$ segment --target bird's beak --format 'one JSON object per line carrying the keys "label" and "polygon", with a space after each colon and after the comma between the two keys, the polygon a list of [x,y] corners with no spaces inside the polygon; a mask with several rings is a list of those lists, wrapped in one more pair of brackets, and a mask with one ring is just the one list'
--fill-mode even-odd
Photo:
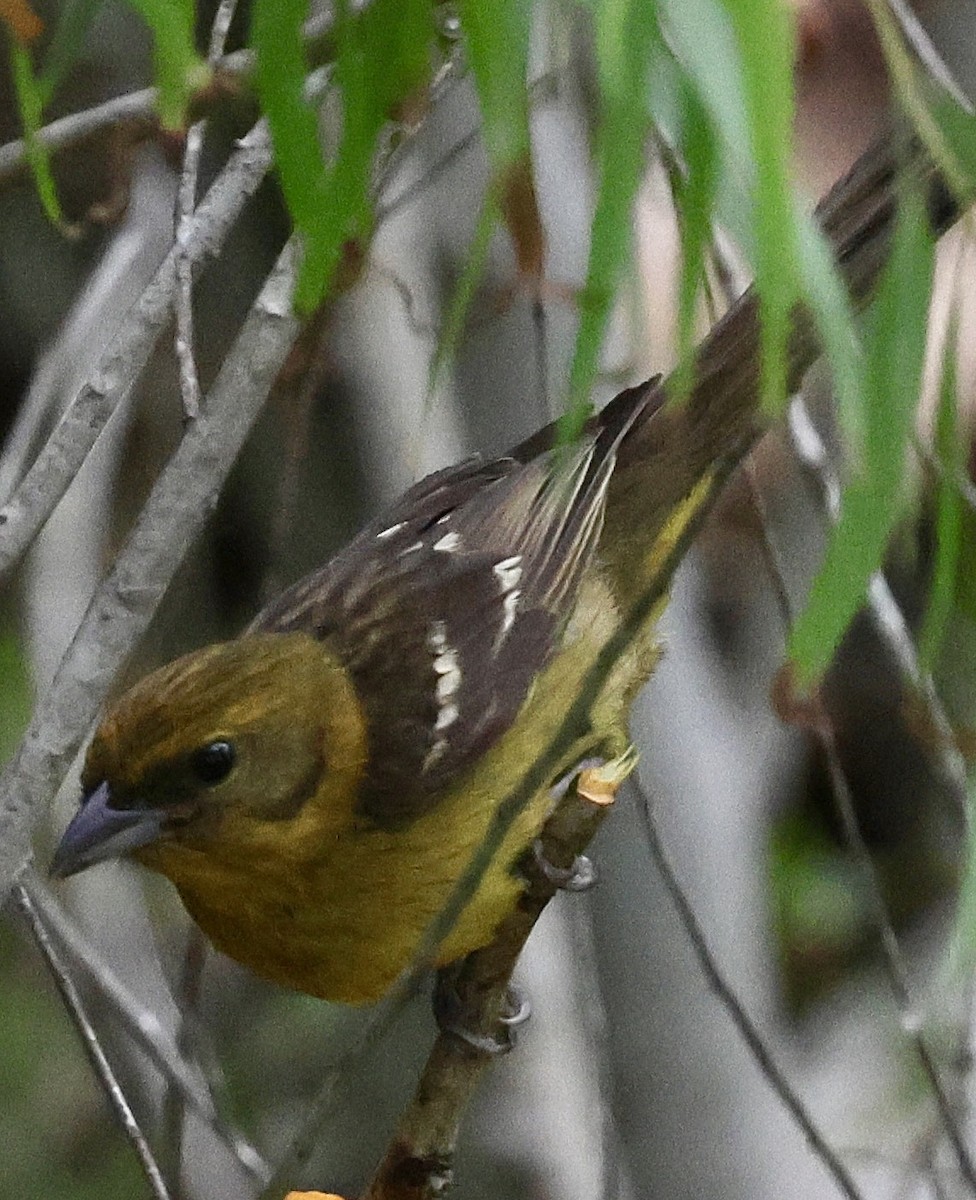
{"label": "bird's beak", "polygon": [[111,793],[107,784],[102,783],[83,799],[81,807],[68,826],[56,851],[50,869],[50,874],[57,878],[65,878],[96,863],[125,854],[156,839],[161,831],[163,814],[160,810],[148,809],[124,811],[110,808]]}

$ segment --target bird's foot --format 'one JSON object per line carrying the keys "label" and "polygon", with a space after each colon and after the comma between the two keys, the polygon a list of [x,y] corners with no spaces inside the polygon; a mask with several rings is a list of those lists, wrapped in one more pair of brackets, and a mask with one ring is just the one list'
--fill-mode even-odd
{"label": "bird's foot", "polygon": [[473,1030],[465,1021],[464,1006],[458,993],[453,972],[448,968],[438,972],[435,986],[433,1007],[435,1019],[440,1030],[456,1038],[472,1050],[482,1054],[498,1056],[508,1053],[516,1044],[515,1030],[531,1017],[531,1006],[527,997],[513,985],[509,985],[505,997],[504,1007],[497,1017],[498,1031]]}
{"label": "bird's foot", "polygon": [[[552,789],[553,799],[559,801],[566,793],[574,784],[581,795],[598,803],[611,804],[618,789],[636,766],[638,755],[635,746],[629,746],[622,754],[613,759],[590,758],[581,761],[575,768],[557,781]],[[537,839],[533,842],[532,851],[535,863],[542,875],[556,888],[572,892],[583,892],[593,887],[598,880],[598,874],[591,860],[585,855],[578,855],[569,867],[561,867],[553,863],[546,857],[541,841]]]}
{"label": "bird's foot", "polygon": [[598,874],[592,860],[586,855],[577,855],[570,867],[564,868],[552,862],[546,857],[541,840],[536,838],[532,846],[532,853],[536,866],[543,876],[555,888],[571,892],[584,892],[593,887],[598,880]]}

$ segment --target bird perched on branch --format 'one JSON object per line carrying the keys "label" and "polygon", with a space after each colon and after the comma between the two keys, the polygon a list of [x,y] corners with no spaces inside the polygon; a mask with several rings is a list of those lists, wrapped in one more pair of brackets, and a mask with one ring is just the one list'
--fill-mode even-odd
{"label": "bird perched on branch", "polygon": [[[669,418],[657,380],[617,395],[571,447],[558,445],[550,428],[496,461],[463,463],[422,480],[333,560],[271,602],[239,639],[199,650],[153,673],[120,698],[100,725],[83,766],[83,804],[66,831],[51,869],[63,877],[112,856],[129,855],[173,881],[191,915],[218,948],[269,979],[326,999],[362,1004],[380,997],[404,968],[479,846],[499,805],[519,784],[567,716],[588,672],[642,595],[664,588],[673,546],[720,481],[715,447],[668,432],[666,455],[656,429]],[[559,759],[553,782],[596,754],[609,760],[626,752],[629,702],[653,669],[657,606],[634,627]],[[530,798],[440,949],[437,960],[445,964],[486,943],[517,898],[520,884],[511,866],[540,830],[553,802],[547,785]],[[737,444],[729,430],[721,430],[719,446]]]}

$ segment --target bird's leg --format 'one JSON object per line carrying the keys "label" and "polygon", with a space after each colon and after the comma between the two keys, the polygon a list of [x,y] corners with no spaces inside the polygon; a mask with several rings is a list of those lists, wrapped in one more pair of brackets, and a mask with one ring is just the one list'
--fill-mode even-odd
{"label": "bird's leg", "polygon": [[[638,756],[635,747],[631,745],[620,755],[613,759],[590,758],[582,760],[573,770],[562,777],[552,787],[553,802],[558,802],[574,784],[582,796],[612,800],[623,781],[629,776],[636,764]],[[562,867],[552,862],[546,857],[540,839],[535,839],[532,848],[533,859],[537,868],[555,888],[572,892],[583,892],[593,887],[599,878],[596,869],[588,856],[578,855],[570,866]]]}

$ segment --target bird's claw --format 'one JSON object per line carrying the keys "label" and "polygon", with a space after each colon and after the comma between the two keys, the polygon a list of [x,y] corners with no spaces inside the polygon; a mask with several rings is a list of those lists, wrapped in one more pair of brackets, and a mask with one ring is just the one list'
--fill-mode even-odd
{"label": "bird's claw", "polygon": [[492,1056],[507,1054],[516,1044],[516,1029],[527,1022],[531,1015],[531,1006],[526,996],[512,985],[507,989],[504,1008],[498,1017],[499,1032],[485,1032],[473,1030],[465,1024],[462,1014],[462,1004],[453,980],[446,971],[438,974],[434,995],[434,1014],[439,1030],[456,1038],[473,1051]]}
{"label": "bird's claw", "polygon": [[[551,788],[551,796],[557,801],[563,798],[571,786],[575,786],[580,794],[598,804],[612,803],[619,787],[632,771],[637,761],[637,750],[631,745],[618,757],[608,760],[600,758],[587,758],[578,763],[573,770],[560,778]],[[548,860],[540,840],[536,839],[531,847],[535,863],[543,876],[553,887],[570,892],[584,892],[593,887],[598,880],[597,872],[591,860],[583,855],[578,855],[569,867],[561,867]]]}
{"label": "bird's claw", "polygon": [[598,873],[591,859],[584,855],[577,855],[570,867],[560,867],[553,863],[546,857],[541,841],[536,838],[532,846],[533,857],[536,865],[543,876],[554,888],[576,893],[585,892],[594,886],[598,880]]}

